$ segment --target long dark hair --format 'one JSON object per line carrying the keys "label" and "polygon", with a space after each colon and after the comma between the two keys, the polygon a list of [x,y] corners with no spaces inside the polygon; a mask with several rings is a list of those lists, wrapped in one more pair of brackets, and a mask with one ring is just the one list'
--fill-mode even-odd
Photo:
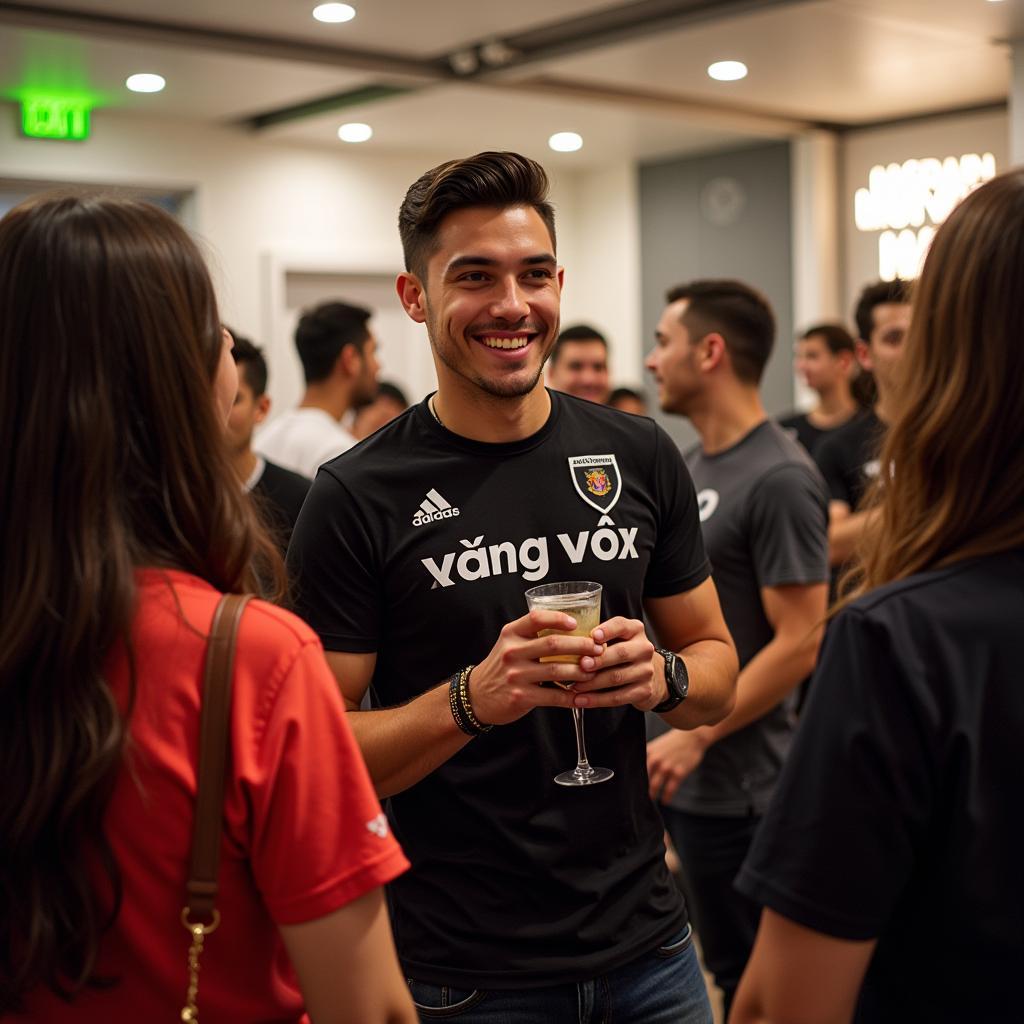
{"label": "long dark hair", "polygon": [[969,195],[938,230],[914,293],[914,308],[898,376],[897,411],[879,459],[882,467],[871,502],[879,504],[877,517],[867,528],[845,589],[853,595],[922,570],[973,557],[1007,550],[1024,545],[1024,288],[1024,171],[1000,175]]}
{"label": "long dark hair", "polygon": [[128,644],[136,597],[134,574],[139,566],[177,568],[200,576],[222,591],[255,590],[254,558],[282,579],[280,562],[232,472],[211,390],[223,344],[213,287],[197,247],[171,216],[148,204],[121,199],[62,196],[39,197],[14,208],[0,222],[0,741],[0,1013],[18,1005],[22,995],[41,983],[68,997],[94,978],[100,937],[118,913],[120,880],[102,820],[121,765],[128,709],[118,708],[104,679],[105,664],[115,643]]}

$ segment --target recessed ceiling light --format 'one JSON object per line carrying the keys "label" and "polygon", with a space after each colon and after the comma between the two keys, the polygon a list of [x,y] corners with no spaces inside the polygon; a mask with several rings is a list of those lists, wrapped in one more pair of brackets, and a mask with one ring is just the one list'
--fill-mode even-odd
{"label": "recessed ceiling light", "polygon": [[165,87],[166,83],[165,79],[160,75],[152,73],[139,73],[131,75],[127,78],[125,84],[128,89],[134,92],[145,93],[154,93],[162,91]]}
{"label": "recessed ceiling light", "polygon": [[373,133],[372,127],[364,123],[353,122],[344,124],[338,128],[338,136],[340,140],[351,143],[359,143],[367,141],[372,137]]}
{"label": "recessed ceiling light", "polygon": [[331,2],[320,4],[313,9],[313,16],[316,20],[327,23],[342,23],[352,20],[356,14],[355,8],[348,4]]}
{"label": "recessed ceiling light", "polygon": [[548,141],[549,147],[556,152],[573,152],[579,150],[583,145],[583,139],[578,133],[572,132],[559,132],[552,135]]}
{"label": "recessed ceiling light", "polygon": [[736,81],[745,78],[748,73],[748,68],[743,62],[732,60],[713,62],[707,69],[708,75],[713,79],[720,81]]}

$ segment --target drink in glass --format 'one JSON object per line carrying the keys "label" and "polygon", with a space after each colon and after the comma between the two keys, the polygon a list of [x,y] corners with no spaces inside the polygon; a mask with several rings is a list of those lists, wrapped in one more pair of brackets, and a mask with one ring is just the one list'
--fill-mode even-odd
{"label": "drink in glass", "polygon": [[[539,631],[538,636],[552,635],[589,636],[600,623],[601,584],[589,581],[571,581],[541,585],[526,591],[528,608],[556,611],[572,616],[576,621],[576,628],[571,631],[548,629]],[[603,782],[613,777],[614,773],[611,769],[590,766],[585,747],[583,725],[583,708],[572,708],[577,744],[578,759],[576,768],[557,775],[554,781],[563,786],[584,786]],[[579,663],[579,655],[562,654],[542,657],[538,659],[543,663]],[[571,684],[559,684],[566,688],[571,688]]]}

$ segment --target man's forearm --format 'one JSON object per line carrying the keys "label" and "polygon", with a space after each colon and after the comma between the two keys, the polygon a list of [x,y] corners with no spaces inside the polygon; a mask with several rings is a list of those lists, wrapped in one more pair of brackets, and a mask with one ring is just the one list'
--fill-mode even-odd
{"label": "man's forearm", "polygon": [[855,513],[831,522],[829,528],[829,562],[833,568],[843,565],[853,557],[862,534],[874,512],[870,510]]}
{"label": "man's forearm", "polygon": [[738,676],[735,704],[731,712],[716,724],[702,730],[709,743],[717,742],[760,718],[781,702],[813,670],[818,647],[818,630],[809,635],[799,632],[788,634],[778,634],[747,663]]}
{"label": "man's forearm", "polygon": [[[668,725],[680,729],[692,729],[719,721],[728,714],[734,703],[738,668],[736,652],[731,642],[717,639],[706,639],[684,648],[680,653],[686,665],[689,681],[687,699],[673,711],[662,716]],[[661,657],[656,657],[657,670],[663,681],[664,665]]]}
{"label": "man's forearm", "polygon": [[379,797],[385,798],[405,790],[420,781],[449,759],[471,739],[456,726],[452,716],[446,683],[428,691],[405,705],[381,710],[348,712],[348,719]]}

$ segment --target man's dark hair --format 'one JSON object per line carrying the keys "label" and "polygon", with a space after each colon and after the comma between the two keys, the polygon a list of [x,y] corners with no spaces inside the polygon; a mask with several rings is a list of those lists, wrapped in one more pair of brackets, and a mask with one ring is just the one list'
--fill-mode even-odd
{"label": "man's dark hair", "polygon": [[670,289],[666,297],[668,304],[687,299],[688,304],[682,320],[694,339],[712,332],[721,333],[725,340],[736,377],[747,384],[758,384],[772,351],[775,333],[775,318],[768,300],[757,291],[740,281],[723,279],[709,279],[690,282]]}
{"label": "man's dark hair", "polygon": [[532,206],[548,228],[553,250],[555,246],[554,209],[547,199],[549,185],[547,176],[541,164],[517,153],[488,151],[470,157],[446,162],[426,172],[408,190],[399,211],[399,225],[406,270],[424,280],[427,262],[437,249],[436,233],[444,218],[452,212],[471,207],[489,207]]}
{"label": "man's dark hair", "polygon": [[383,381],[378,383],[377,394],[377,398],[388,398],[402,405],[403,408],[408,408],[409,403],[407,397],[400,387],[392,383]]}
{"label": "man's dark hair", "polygon": [[361,350],[368,337],[367,323],[372,314],[370,310],[354,305],[336,301],[321,304],[303,313],[296,328],[295,341],[307,385],[326,379],[334,366],[341,351],[346,345],[354,345]]}
{"label": "man's dark hair", "polygon": [[855,306],[854,315],[859,338],[868,343],[874,326],[873,310],[876,306],[884,304],[903,304],[909,301],[907,282],[897,278],[891,281],[880,281],[867,285],[862,291]]}
{"label": "man's dark hair", "polygon": [[603,334],[588,324],[572,325],[561,331],[557,338],[550,355],[550,364],[554,365],[560,357],[563,343],[568,342],[591,341],[595,340],[601,343],[607,351],[608,345],[607,341]]}
{"label": "man's dark hair", "polygon": [[232,352],[235,363],[244,373],[244,379],[249,388],[253,391],[254,397],[259,398],[266,392],[268,373],[267,365],[261,349],[249,339],[237,333],[225,324],[235,343]]}
{"label": "man's dark hair", "polygon": [[618,401],[624,398],[631,399],[646,405],[646,397],[640,392],[632,388],[621,386],[611,391],[607,404],[611,407]]}
{"label": "man's dark hair", "polygon": [[837,355],[841,352],[855,353],[855,340],[846,328],[838,323],[827,322],[813,325],[804,330],[799,336],[799,340],[803,341],[816,337],[821,337],[829,351],[832,355]]}

